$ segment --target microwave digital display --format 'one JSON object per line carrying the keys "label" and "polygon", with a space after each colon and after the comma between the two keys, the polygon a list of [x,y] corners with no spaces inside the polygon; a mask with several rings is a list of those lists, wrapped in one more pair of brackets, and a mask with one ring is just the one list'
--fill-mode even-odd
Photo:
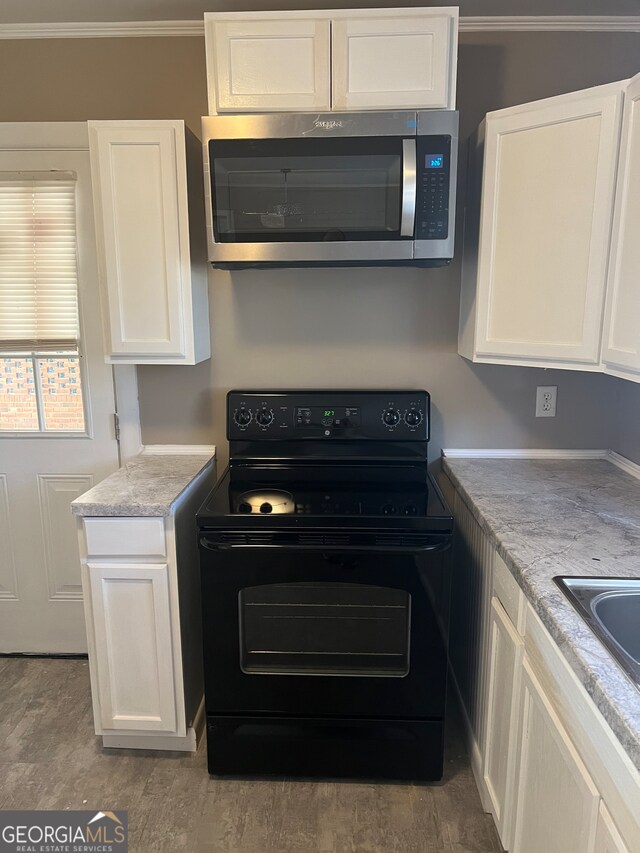
{"label": "microwave digital display", "polygon": [[442,169],[444,165],[444,154],[427,154],[425,158],[425,169]]}

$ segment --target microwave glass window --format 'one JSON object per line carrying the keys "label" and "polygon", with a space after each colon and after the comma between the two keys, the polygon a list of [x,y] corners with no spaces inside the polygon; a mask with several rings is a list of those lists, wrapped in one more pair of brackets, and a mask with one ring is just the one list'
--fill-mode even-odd
{"label": "microwave glass window", "polygon": [[211,141],[210,146],[211,176],[215,235],[220,242],[379,240],[400,239],[402,180],[402,141],[395,139],[362,140],[351,138],[324,140],[261,140]]}

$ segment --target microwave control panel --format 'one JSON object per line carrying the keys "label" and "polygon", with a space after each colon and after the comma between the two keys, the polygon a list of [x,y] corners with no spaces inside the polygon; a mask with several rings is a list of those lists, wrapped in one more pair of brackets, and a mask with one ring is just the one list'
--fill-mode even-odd
{"label": "microwave control panel", "polygon": [[416,157],[416,207],[415,240],[441,240],[448,238],[449,224],[449,204],[451,173],[450,163],[451,159],[451,137],[446,135],[438,136],[417,136]]}

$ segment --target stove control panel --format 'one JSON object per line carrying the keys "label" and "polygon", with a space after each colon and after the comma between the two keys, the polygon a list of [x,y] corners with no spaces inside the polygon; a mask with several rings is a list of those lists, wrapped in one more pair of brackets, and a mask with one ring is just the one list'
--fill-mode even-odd
{"label": "stove control panel", "polygon": [[425,441],[429,440],[429,394],[421,390],[403,391],[307,391],[283,392],[230,391],[227,397],[227,436],[229,440],[283,440],[314,439]]}

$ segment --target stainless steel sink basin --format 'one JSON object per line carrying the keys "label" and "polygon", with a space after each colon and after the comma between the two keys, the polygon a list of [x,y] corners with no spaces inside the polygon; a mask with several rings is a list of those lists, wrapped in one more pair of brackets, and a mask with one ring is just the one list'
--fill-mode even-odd
{"label": "stainless steel sink basin", "polygon": [[639,689],[640,687],[640,579],[623,579],[557,576],[553,579],[572,604],[602,642],[614,656]]}

